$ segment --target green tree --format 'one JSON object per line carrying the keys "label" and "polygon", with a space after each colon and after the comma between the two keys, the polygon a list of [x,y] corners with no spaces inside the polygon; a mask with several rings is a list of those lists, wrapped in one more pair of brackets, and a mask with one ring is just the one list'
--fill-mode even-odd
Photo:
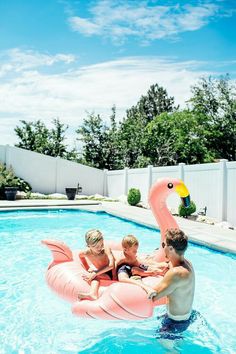
{"label": "green tree", "polygon": [[16,134],[20,140],[18,144],[15,145],[15,146],[29,150],[47,154],[48,146],[49,131],[46,127],[44,123],[39,120],[35,121],[36,122],[30,121],[28,122],[24,120],[20,120],[22,127],[18,126],[17,125],[15,129],[14,130]]}
{"label": "green tree", "polygon": [[65,140],[65,133],[68,128],[69,127],[61,123],[60,122],[58,118],[57,119],[53,119],[53,121],[54,127],[50,130],[48,132],[48,154],[51,156],[65,156],[67,151],[66,148],[67,148],[64,142]]}
{"label": "green tree", "polygon": [[34,122],[32,121],[26,122],[28,121],[22,120],[20,121],[23,126],[16,126],[15,130],[16,134],[20,140],[15,146],[47,155],[54,157],[58,156],[66,159],[75,160],[77,157],[77,153],[75,149],[69,150],[68,151],[67,146],[65,143],[65,133],[69,127],[61,123],[59,119],[53,119],[53,128],[49,130],[46,126],[42,121],[38,120]]}
{"label": "green tree", "polygon": [[190,164],[213,161],[213,157],[209,155],[209,153],[205,145],[206,142],[202,135],[202,127],[198,125],[198,120],[195,114],[189,110],[185,110],[180,112],[164,113],[157,117],[151,122],[147,126],[145,130],[145,156],[149,157],[151,164],[160,166],[167,165],[171,165],[183,162]]}
{"label": "green tree", "polygon": [[120,126],[120,144],[123,150],[124,160],[125,165],[131,167],[146,167],[152,160],[145,150],[146,149],[145,145],[146,137],[145,139],[146,126],[162,113],[165,112],[171,112],[176,111],[178,107],[174,106],[174,97],[168,97],[167,91],[162,87],[157,84],[151,86],[146,95],[141,96],[136,105],[127,110],[126,116]]}
{"label": "green tree", "polygon": [[104,146],[106,138],[107,128],[99,114],[95,115],[94,113],[90,113],[83,121],[83,124],[75,131],[79,136],[78,140],[83,143],[83,148],[82,156],[85,162],[89,165],[93,167],[101,168],[105,168],[104,163]]}
{"label": "green tree", "polygon": [[124,167],[123,158],[123,151],[119,137],[119,130],[117,126],[116,119],[116,109],[114,105],[112,108],[112,113],[110,117],[110,126],[108,127],[103,121],[100,115],[90,114],[83,120],[83,124],[75,131],[79,134],[79,140],[83,143],[82,152],[82,159],[84,163],[97,168],[118,169]]}
{"label": "green tree", "polygon": [[151,85],[146,95],[142,95],[140,99],[135,107],[141,115],[146,123],[147,123],[153,120],[154,118],[162,113],[167,112],[172,112],[178,109],[179,108],[174,106],[174,97],[169,97],[167,91],[162,87],[157,84],[153,85]]}
{"label": "green tree", "polygon": [[143,142],[145,125],[143,121],[142,117],[138,111],[134,112],[135,111],[127,111],[127,116],[120,125],[119,134],[120,147],[122,148],[123,152],[123,161],[125,166],[132,167],[143,167],[143,162],[145,165],[145,161],[143,158]]}
{"label": "green tree", "polygon": [[121,123],[116,124],[116,112],[115,105],[112,109],[109,127],[105,124],[100,116],[93,113],[88,115],[81,126],[76,131],[79,135],[79,140],[83,143],[82,161],[92,166],[100,168],[119,169],[126,166],[133,167],[144,167],[149,164],[150,158],[143,153],[144,145],[144,133],[146,125],[156,116],[164,112],[171,112],[177,109],[174,105],[174,97],[168,97],[167,91],[157,84],[151,86],[146,95],[142,96],[136,105],[127,110],[126,116]]}
{"label": "green tree", "polygon": [[235,86],[231,83],[228,75],[227,75],[218,79],[210,77],[209,79],[203,78],[194,86],[192,88],[193,97],[189,101],[192,108],[196,115],[198,116],[199,124],[204,127],[204,136],[206,140],[206,146],[211,153],[216,159],[225,158],[229,160],[236,160],[236,93]]}
{"label": "green tree", "polygon": [[107,128],[104,134],[104,136],[105,134],[103,151],[104,155],[104,168],[116,170],[114,169],[120,169],[125,167],[124,158],[124,145],[122,141],[120,139],[118,126],[116,122],[116,108],[114,105],[112,108],[112,113],[110,117],[110,124],[109,128]]}

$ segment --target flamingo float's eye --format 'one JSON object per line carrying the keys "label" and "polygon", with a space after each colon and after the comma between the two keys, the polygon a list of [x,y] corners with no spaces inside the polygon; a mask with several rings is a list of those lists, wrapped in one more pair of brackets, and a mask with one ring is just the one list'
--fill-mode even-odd
{"label": "flamingo float's eye", "polygon": [[168,183],[168,188],[171,189],[173,188],[173,184],[172,183]]}

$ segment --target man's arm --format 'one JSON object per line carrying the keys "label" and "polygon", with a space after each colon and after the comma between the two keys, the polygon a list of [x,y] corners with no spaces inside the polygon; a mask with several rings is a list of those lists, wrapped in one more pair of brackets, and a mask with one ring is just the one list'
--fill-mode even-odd
{"label": "man's arm", "polygon": [[169,267],[162,267],[160,268],[156,266],[147,266],[141,265],[138,267],[132,267],[132,275],[138,275],[142,277],[153,276],[164,276],[169,269]]}
{"label": "man's arm", "polygon": [[[164,276],[162,280],[159,283],[152,287],[147,286],[142,284],[142,288],[150,295],[152,294],[151,298],[154,302],[155,301],[165,296],[169,295],[177,288],[179,284],[180,278],[173,269],[170,269]],[[155,291],[156,293],[157,294],[153,295]]]}

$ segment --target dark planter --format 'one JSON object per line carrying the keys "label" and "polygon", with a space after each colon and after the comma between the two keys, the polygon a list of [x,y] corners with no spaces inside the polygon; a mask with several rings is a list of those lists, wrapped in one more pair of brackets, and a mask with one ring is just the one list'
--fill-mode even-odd
{"label": "dark planter", "polygon": [[5,199],[5,191],[4,187],[1,187],[0,190],[0,200]]}
{"label": "dark planter", "polygon": [[74,200],[77,192],[77,188],[65,188],[65,190],[68,200]]}
{"label": "dark planter", "polygon": [[16,200],[17,188],[18,187],[5,187],[5,192],[6,198],[7,200],[12,201]]}

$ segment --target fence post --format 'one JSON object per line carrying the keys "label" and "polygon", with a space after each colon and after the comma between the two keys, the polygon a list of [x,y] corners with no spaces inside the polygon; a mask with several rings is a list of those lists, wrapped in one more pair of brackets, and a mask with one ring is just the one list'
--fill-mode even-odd
{"label": "fence post", "polygon": [[148,175],[148,194],[149,192],[149,191],[152,185],[152,167],[153,167],[152,165],[148,165],[147,167],[148,171],[147,169]]}
{"label": "fence post", "polygon": [[0,161],[1,162],[4,164],[6,164],[6,145],[2,145],[3,150],[2,159],[3,157],[2,161]]}
{"label": "fence post", "polygon": [[5,164],[8,169],[10,166],[10,161],[9,154],[10,146],[7,144],[5,147]]}
{"label": "fence post", "polygon": [[127,195],[128,193],[128,167],[125,167],[124,170],[124,194]]}
{"label": "fence post", "polygon": [[103,169],[103,196],[108,196],[108,187],[107,183],[108,183],[107,175],[108,169]]}
{"label": "fence post", "polygon": [[219,163],[220,173],[220,217],[221,221],[227,221],[227,169],[226,162],[229,160],[225,159],[221,159]]}
{"label": "fence post", "polygon": [[185,163],[179,163],[179,177],[183,182],[184,180],[184,169]]}
{"label": "fence post", "polygon": [[58,166],[60,158],[57,156],[55,160],[55,193],[59,193],[58,190]]}

